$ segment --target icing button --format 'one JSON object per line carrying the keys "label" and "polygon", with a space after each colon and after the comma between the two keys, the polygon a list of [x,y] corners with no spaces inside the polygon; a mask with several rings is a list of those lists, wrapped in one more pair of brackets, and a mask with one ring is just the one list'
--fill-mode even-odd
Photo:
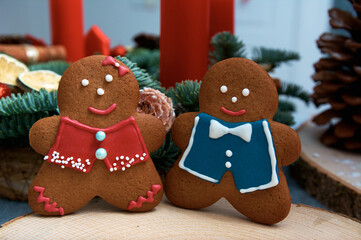
{"label": "icing button", "polygon": [[96,139],[99,141],[103,141],[106,137],[106,136],[105,132],[101,131],[98,131],[96,134]]}
{"label": "icing button", "polygon": [[226,152],[226,156],[229,157],[231,157],[233,154],[231,150],[227,150]]}
{"label": "icing button", "polygon": [[232,165],[228,160],[225,164],[226,168],[231,168]]}
{"label": "icing button", "polygon": [[100,148],[96,150],[95,155],[97,159],[101,160],[105,159],[107,155],[107,151],[103,148]]}

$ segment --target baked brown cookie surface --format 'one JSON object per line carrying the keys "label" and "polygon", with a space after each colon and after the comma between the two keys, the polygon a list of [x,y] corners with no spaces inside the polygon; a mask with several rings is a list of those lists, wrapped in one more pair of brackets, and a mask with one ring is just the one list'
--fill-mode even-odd
{"label": "baked brown cookie surface", "polygon": [[165,137],[165,130],[161,121],[153,116],[136,112],[139,99],[139,86],[133,73],[121,62],[111,57],[98,55],[84,58],[70,65],[62,77],[59,85],[58,96],[58,103],[60,115],[42,119],[36,122],[30,130],[30,144],[37,153],[45,155],[45,161],[38,174],[30,187],[28,196],[30,207],[40,215],[62,215],[74,212],[96,196],[119,208],[130,211],[147,211],[155,207],[161,200],[163,193],[162,182],[154,166],[149,154],[161,146]]}
{"label": "baked brown cookie surface", "polygon": [[286,180],[281,167],[288,165],[297,159],[300,153],[300,141],[295,131],[285,125],[272,121],[278,107],[278,96],[276,88],[271,78],[265,70],[257,64],[247,59],[231,58],[220,62],[212,66],[204,76],[200,90],[199,99],[200,111],[182,114],[175,121],[172,128],[172,138],[182,151],[181,155],[166,177],[165,184],[165,192],[167,197],[174,205],[186,208],[195,209],[208,207],[224,196],[233,207],[253,221],[265,224],[273,224],[279,222],[287,216],[290,210],[291,200]]}

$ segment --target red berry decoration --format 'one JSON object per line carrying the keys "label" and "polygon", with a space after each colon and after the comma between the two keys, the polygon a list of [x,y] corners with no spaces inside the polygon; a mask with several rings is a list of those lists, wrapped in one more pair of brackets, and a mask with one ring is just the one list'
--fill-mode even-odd
{"label": "red berry decoration", "polygon": [[11,91],[7,85],[2,83],[0,83],[0,98],[6,97],[11,95]]}

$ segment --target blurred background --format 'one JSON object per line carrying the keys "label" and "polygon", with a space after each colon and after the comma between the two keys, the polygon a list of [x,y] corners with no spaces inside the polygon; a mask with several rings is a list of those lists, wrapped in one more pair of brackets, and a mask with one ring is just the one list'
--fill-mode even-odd
{"label": "blurred background", "polygon": [[[248,54],[251,54],[254,47],[265,47],[281,49],[298,52],[301,57],[300,61],[294,61],[289,64],[284,64],[275,70],[271,75],[281,79],[285,82],[297,83],[311,93],[314,85],[311,76],[314,72],[313,65],[322,55],[316,45],[316,41],[323,32],[331,30],[328,23],[328,9],[334,6],[341,8],[351,8],[350,4],[346,1],[323,0],[319,1],[305,0],[300,1],[294,0],[235,0],[235,35],[246,44]],[[142,32],[154,34],[160,34],[160,0],[108,0],[104,1],[86,0],[84,4],[84,29],[85,33],[94,24],[98,25],[111,41],[111,46],[120,45],[134,45],[132,38]],[[0,35],[13,34],[22,34],[30,33],[38,38],[44,39],[46,43],[51,44],[51,38],[48,0],[0,0]],[[298,110],[296,114],[296,127],[317,111],[311,104],[307,108],[296,100]]]}

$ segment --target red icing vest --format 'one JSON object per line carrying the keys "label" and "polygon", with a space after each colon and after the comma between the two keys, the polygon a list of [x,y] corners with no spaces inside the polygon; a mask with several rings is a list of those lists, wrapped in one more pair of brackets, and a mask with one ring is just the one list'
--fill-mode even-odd
{"label": "red icing vest", "polygon": [[60,123],[58,132],[55,143],[44,158],[46,161],[60,165],[63,168],[68,167],[82,172],[89,173],[95,161],[103,161],[110,172],[122,170],[123,171],[138,163],[148,160],[149,156],[143,138],[133,116],[105,129],[94,128],[80,123],[67,117],[62,117]]}

